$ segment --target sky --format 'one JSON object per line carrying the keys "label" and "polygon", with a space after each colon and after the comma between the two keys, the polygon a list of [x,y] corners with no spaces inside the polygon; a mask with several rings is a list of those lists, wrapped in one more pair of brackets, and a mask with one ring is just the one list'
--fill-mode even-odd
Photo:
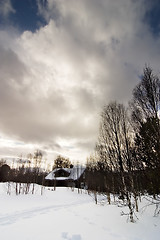
{"label": "sky", "polygon": [[140,80],[145,64],[151,65],[155,74],[159,74],[160,68],[160,6],[158,0],[40,0],[0,0],[0,117],[0,156],[24,156],[28,153],[33,153],[36,148],[43,151],[44,157],[50,161],[54,161],[55,157],[60,154],[74,161],[84,162],[93,152],[98,135],[100,116],[103,106],[114,100],[125,104],[132,98],[132,90]]}

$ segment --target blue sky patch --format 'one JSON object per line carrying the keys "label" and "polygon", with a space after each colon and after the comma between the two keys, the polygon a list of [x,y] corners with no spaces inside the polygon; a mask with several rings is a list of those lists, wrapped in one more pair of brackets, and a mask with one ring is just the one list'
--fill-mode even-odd
{"label": "blue sky patch", "polygon": [[38,13],[38,8],[37,1],[35,0],[11,0],[11,2],[12,6],[15,11],[16,12],[11,12],[7,19],[2,16],[0,16],[0,22],[1,26],[4,25],[9,25],[13,26],[17,28],[22,32],[28,30],[33,32],[41,26],[44,26],[46,23],[43,17],[39,14]]}
{"label": "blue sky patch", "polygon": [[159,35],[160,31],[160,2],[159,0],[155,0],[151,1],[152,0],[146,0],[146,3],[150,4],[149,5],[149,7],[145,15],[144,21],[148,24],[150,28],[152,33],[155,37]]}

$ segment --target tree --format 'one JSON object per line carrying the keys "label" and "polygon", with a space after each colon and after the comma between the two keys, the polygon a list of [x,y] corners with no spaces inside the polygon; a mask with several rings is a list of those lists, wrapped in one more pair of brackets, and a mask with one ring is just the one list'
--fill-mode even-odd
{"label": "tree", "polygon": [[6,160],[3,159],[3,157],[0,161],[0,167],[2,167],[5,163],[6,165]]}
{"label": "tree", "polygon": [[0,181],[8,181],[9,179],[8,180],[10,169],[10,168],[7,164],[3,164],[0,168]]}
{"label": "tree", "polygon": [[105,106],[102,112],[101,117],[99,140],[96,147],[100,160],[105,165],[106,169],[114,171],[123,172],[125,171],[123,170],[131,170],[132,166],[132,156],[131,152],[132,140],[131,135],[132,137],[132,132],[131,127],[127,113],[127,111],[124,106],[123,104],[120,104],[116,102],[111,102],[111,103]]}
{"label": "tree", "polygon": [[160,81],[158,77],[158,76],[153,74],[153,70],[149,67],[145,67],[143,75],[141,80],[139,84],[134,88],[133,93],[133,98],[130,104],[132,108],[132,116],[135,122],[139,124],[140,124],[144,122],[149,118],[151,117],[158,118],[158,113],[160,106]]}
{"label": "tree", "polygon": [[135,141],[137,156],[143,162],[145,167],[154,168],[152,169],[160,167],[160,130],[159,125],[160,127],[159,121],[160,120],[154,117],[151,117],[147,119],[146,122],[142,123],[139,129],[139,132],[136,134]]}
{"label": "tree", "polygon": [[62,155],[58,155],[56,159],[54,161],[53,169],[58,168],[68,168],[73,167],[69,159],[61,156]]}
{"label": "tree", "polygon": [[130,105],[132,108],[132,117],[134,124],[136,132],[136,136],[135,141],[136,146],[137,158],[144,162],[144,166],[146,166],[151,168],[155,168],[160,166],[160,123],[158,114],[160,107],[160,82],[159,77],[153,74],[153,70],[149,67],[145,67],[143,75],[141,80],[139,84],[134,88],[133,93],[133,98]]}

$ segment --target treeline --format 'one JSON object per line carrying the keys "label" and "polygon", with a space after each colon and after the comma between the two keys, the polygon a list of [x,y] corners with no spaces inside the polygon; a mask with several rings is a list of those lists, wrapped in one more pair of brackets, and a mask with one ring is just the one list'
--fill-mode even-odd
{"label": "treeline", "polygon": [[25,158],[22,158],[22,157],[16,160],[15,162],[13,161],[10,165],[6,164],[6,161],[2,159],[0,161],[0,181],[2,182],[6,182],[6,181],[10,182],[27,183],[36,183],[42,185],[44,184],[44,179],[48,172],[43,168],[42,169],[42,165],[44,165],[43,155],[41,151],[39,150],[37,150],[33,153],[35,154],[27,154],[29,155]]}
{"label": "treeline", "polygon": [[129,192],[134,194],[138,196],[143,196],[146,194],[152,195],[154,197],[158,196],[160,192],[160,168],[154,169],[137,170],[130,172],[132,173],[126,172],[122,173],[109,171],[104,169],[102,170],[95,166],[93,168],[88,166],[87,168],[85,181],[88,189],[99,192],[99,193],[103,193],[119,195],[120,198],[123,199],[126,197]]}

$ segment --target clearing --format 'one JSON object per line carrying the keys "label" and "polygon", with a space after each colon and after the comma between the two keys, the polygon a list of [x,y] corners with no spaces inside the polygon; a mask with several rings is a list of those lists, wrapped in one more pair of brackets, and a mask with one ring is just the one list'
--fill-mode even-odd
{"label": "clearing", "polygon": [[[160,217],[153,217],[154,213],[154,206],[149,207],[142,212],[137,213],[138,220],[134,223],[127,222],[127,216],[121,216],[121,211],[128,213],[128,207],[117,207],[115,204],[109,206],[103,195],[98,197],[102,200],[96,205],[93,197],[83,190],[83,194],[79,194],[77,189],[72,190],[68,188],[56,188],[56,192],[51,188],[46,187],[43,191],[43,195],[41,195],[41,187],[35,184],[35,194],[27,194],[15,195],[15,184],[11,182],[11,195],[7,195],[8,183],[0,183],[0,239],[5,240],[15,239],[16,240],[43,240],[47,239],[60,240],[135,240],[159,240],[160,232]],[[146,201],[144,199],[140,205],[141,210]]]}

